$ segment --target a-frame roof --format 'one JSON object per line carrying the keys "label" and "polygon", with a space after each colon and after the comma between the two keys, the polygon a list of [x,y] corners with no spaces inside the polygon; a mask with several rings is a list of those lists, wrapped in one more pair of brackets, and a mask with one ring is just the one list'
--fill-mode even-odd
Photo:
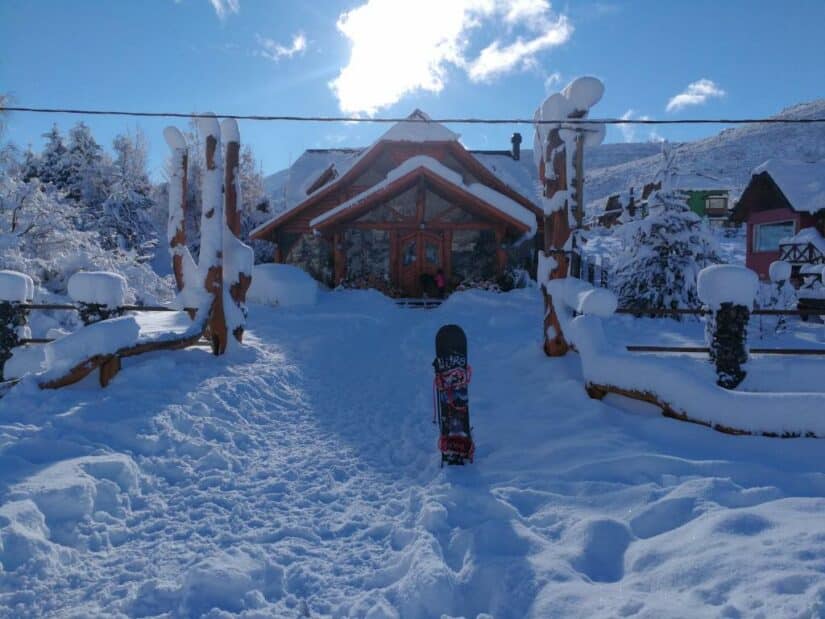
{"label": "a-frame roof", "polygon": [[344,172],[318,188],[292,209],[281,214],[255,228],[249,236],[253,239],[265,239],[271,233],[297,216],[348,186],[368,170],[383,153],[394,144],[404,142],[425,143],[436,146],[452,156],[481,182],[535,213],[536,217],[540,217],[543,213],[536,203],[509,186],[477,159],[458,142],[458,135],[450,131],[441,124],[432,122],[423,112],[416,110],[405,120],[393,126],[372,145],[360,153],[350,167]]}
{"label": "a-frame roof", "polygon": [[500,221],[520,233],[536,233],[537,219],[533,212],[501,193],[484,185],[476,183],[468,185],[464,183],[460,175],[431,157],[417,156],[409,159],[390,172],[384,180],[358,195],[313,219],[310,224],[313,228],[321,230],[356,218],[368,211],[414,186],[420,179],[424,179],[449,196],[460,200],[462,205],[475,212],[490,219]]}

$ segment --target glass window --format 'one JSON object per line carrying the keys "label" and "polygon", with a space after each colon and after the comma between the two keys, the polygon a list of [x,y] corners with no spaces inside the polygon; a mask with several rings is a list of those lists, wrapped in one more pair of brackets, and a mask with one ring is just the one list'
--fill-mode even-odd
{"label": "glass window", "polygon": [[711,196],[706,199],[706,210],[723,210],[727,208],[727,198],[723,196]]}
{"label": "glass window", "polygon": [[792,237],[795,233],[795,223],[791,221],[780,222],[761,224],[757,224],[755,228],[754,239],[754,252],[778,251],[780,242],[783,238]]}
{"label": "glass window", "polygon": [[415,263],[416,259],[417,245],[415,239],[407,244],[403,257],[403,265],[408,266]]}

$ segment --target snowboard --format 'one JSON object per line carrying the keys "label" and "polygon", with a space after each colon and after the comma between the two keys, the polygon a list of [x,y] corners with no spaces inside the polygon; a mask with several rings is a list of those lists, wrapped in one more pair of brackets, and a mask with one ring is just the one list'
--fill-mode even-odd
{"label": "snowboard", "polygon": [[473,462],[475,446],[473,442],[469,416],[468,388],[472,372],[467,360],[467,344],[465,332],[458,325],[445,325],[438,330],[435,342],[436,353],[433,365],[435,371],[434,388],[434,422],[438,424],[440,433],[438,444],[441,455],[441,464],[462,465],[467,461]]}

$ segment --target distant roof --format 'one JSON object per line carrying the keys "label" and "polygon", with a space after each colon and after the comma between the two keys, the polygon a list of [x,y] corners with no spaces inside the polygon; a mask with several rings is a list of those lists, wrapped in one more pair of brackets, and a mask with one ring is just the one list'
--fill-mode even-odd
{"label": "distant roof", "polygon": [[719,190],[729,190],[733,187],[733,183],[730,179],[718,178],[702,172],[695,172],[686,174],[677,174],[673,181],[673,188],[677,190],[688,191]]}
{"label": "distant roof", "polygon": [[753,170],[753,176],[766,172],[778,187],[795,211],[813,213],[825,208],[825,159],[817,162],[804,162],[795,160],[779,159],[770,159]]}

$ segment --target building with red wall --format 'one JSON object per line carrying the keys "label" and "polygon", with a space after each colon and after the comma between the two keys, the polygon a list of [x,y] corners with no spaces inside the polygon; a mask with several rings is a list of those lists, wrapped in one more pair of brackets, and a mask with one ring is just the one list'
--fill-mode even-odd
{"label": "building with red wall", "polygon": [[[809,256],[817,260],[816,254],[809,251],[791,251],[794,242],[793,238],[803,229],[810,228],[816,231],[821,238],[825,236],[825,161],[812,163],[788,160],[771,159],[754,169],[751,180],[743,193],[732,214],[732,220],[738,223],[745,223],[747,227],[746,266],[759,274],[760,278],[767,279],[770,262],[795,256]],[[792,257],[789,261],[798,268],[802,263]]]}

